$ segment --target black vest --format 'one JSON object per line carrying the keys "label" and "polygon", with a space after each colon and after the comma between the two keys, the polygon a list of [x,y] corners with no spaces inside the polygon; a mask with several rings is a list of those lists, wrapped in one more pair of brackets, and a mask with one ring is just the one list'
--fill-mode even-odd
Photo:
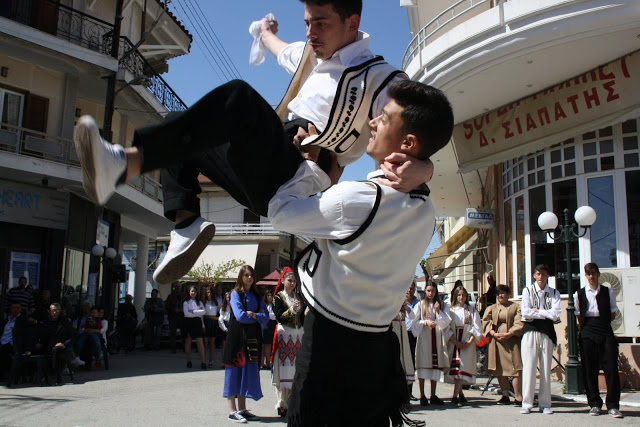
{"label": "black vest", "polygon": [[[555,327],[553,321],[549,319],[534,319],[523,323],[523,334],[530,331],[535,331],[540,332],[548,336],[552,341],[554,345],[557,345],[557,335],[555,331]],[[552,292],[559,292],[552,288]],[[528,292],[527,298],[531,297]],[[534,290],[537,285],[534,284]],[[542,307],[542,302],[540,304]]]}
{"label": "black vest", "polygon": [[596,298],[599,313],[599,317],[586,317],[585,314],[589,307],[589,303],[586,294],[586,288],[581,288],[578,292],[578,301],[580,312],[581,336],[586,337],[608,335],[613,336],[613,331],[611,325],[611,318],[610,301],[609,288],[600,284],[600,290]]}

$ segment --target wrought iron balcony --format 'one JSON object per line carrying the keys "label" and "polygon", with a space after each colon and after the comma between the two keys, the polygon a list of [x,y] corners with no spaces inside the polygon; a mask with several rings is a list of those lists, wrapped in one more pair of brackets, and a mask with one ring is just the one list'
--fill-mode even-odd
{"label": "wrought iron balcony", "polygon": [[[0,151],[8,152],[42,159],[69,166],[80,166],[79,160],[72,140],[65,138],[44,133],[21,127],[10,125],[6,123],[0,123]],[[162,193],[160,184],[147,176],[141,175],[127,184],[154,200],[158,202],[162,202]]]}
{"label": "wrought iron balcony", "polygon": [[102,53],[108,53],[110,47],[106,45],[106,35],[113,30],[113,24],[102,20],[51,0],[16,0],[12,1],[4,0],[8,3],[6,7],[0,9],[0,16],[10,19],[23,24],[48,33],[77,45]]}
{"label": "wrought iron balcony", "polygon": [[[114,25],[102,20],[51,0],[17,0],[9,3],[7,7],[0,9],[0,16],[7,18],[47,33],[76,45],[81,46],[106,55],[110,55],[113,38]],[[159,74],[151,66],[128,38],[121,36],[119,42],[119,48],[120,66],[130,71],[135,77],[142,76],[148,76],[147,90],[169,111],[186,111],[187,106]]]}

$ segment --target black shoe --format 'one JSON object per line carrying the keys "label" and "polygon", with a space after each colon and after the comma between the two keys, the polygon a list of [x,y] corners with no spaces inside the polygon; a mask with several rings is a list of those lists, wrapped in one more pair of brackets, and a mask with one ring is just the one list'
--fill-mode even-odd
{"label": "black shoe", "polygon": [[410,400],[413,401],[417,401],[420,399],[416,398],[413,394],[410,394]]}
{"label": "black shoe", "polygon": [[277,409],[278,415],[283,418],[286,417],[287,411],[286,409],[278,408]]}
{"label": "black shoe", "polygon": [[451,400],[452,405],[456,406],[457,407],[461,407],[462,405],[457,397],[453,397]]}
{"label": "black shoe", "polygon": [[459,402],[462,404],[467,404],[468,402],[466,398],[465,397],[462,392],[460,392],[459,397]]}
{"label": "black shoe", "polygon": [[420,400],[420,405],[423,406],[428,406],[429,404],[429,402],[427,398],[425,397],[421,397]]}
{"label": "black shoe", "polygon": [[207,365],[205,363],[201,363],[201,369],[203,370],[207,370]]}
{"label": "black shoe", "polygon": [[522,405],[522,401],[516,400],[514,398],[513,405],[517,407],[521,407]]}
{"label": "black shoe", "polygon": [[499,405],[510,405],[511,403],[509,397],[503,395],[500,400],[496,402]]}
{"label": "black shoe", "polygon": [[434,395],[429,399],[431,404],[436,405],[443,405],[444,403],[440,398]]}
{"label": "black shoe", "polygon": [[260,421],[260,417],[257,416],[251,413],[247,410],[246,409],[238,412],[243,418],[244,418],[248,421]]}
{"label": "black shoe", "polygon": [[188,369],[189,368],[192,368],[192,362],[190,361],[188,361],[186,365]]}

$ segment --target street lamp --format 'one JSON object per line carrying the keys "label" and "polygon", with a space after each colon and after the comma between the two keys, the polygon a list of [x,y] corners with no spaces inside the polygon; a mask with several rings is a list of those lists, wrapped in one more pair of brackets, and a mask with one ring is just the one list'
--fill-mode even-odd
{"label": "street lamp", "polygon": [[[569,224],[569,210],[564,208],[564,224],[559,226],[559,231],[555,231],[558,226],[558,217],[552,212],[543,212],[538,219],[538,224],[541,229],[546,232],[553,241],[565,244],[567,290],[568,292],[567,325],[569,350],[566,371],[565,392],[569,394],[581,394],[582,388],[581,365],[578,358],[577,341],[577,328],[575,314],[575,302],[573,296],[570,243],[577,242],[579,238],[583,237],[596,220],[596,211],[588,206],[582,206],[576,210],[574,217],[577,223]],[[579,234],[579,227],[583,227],[584,231]]]}

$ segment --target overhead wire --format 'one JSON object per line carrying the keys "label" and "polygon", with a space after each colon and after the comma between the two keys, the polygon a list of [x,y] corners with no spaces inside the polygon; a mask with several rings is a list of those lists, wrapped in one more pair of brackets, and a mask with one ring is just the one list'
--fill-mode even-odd
{"label": "overhead wire", "polygon": [[192,32],[194,32],[198,39],[194,38],[194,43],[198,46],[202,45],[201,50],[202,48],[203,55],[220,81],[227,81],[229,80],[227,76],[221,76],[217,69],[213,65],[209,59],[207,55],[208,50],[209,54],[218,67],[219,71],[223,71],[215,59],[209,48],[200,35],[198,30],[192,21],[190,16],[185,9],[179,2],[174,2],[182,11],[181,15],[180,20],[184,21],[188,21]]}

